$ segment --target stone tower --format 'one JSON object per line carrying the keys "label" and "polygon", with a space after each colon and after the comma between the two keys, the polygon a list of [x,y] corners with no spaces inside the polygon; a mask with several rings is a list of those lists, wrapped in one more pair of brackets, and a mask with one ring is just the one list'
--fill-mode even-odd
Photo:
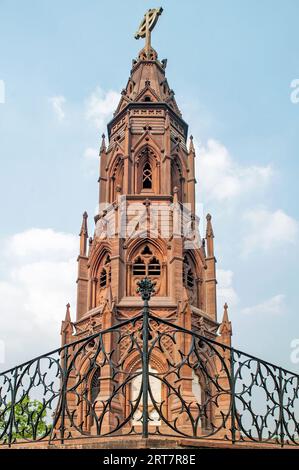
{"label": "stone tower", "polygon": [[206,217],[206,232],[204,240],[200,238],[195,207],[196,188],[195,167],[196,156],[192,136],[188,139],[188,126],[184,120],[176,101],[174,92],[170,87],[165,74],[167,61],[159,59],[147,36],[146,44],[132,64],[130,75],[112,119],[108,124],[108,143],[103,134],[99,154],[99,211],[95,218],[95,229],[92,237],[88,238],[87,213],[84,213],[80,234],[80,249],[78,257],[77,306],[76,320],[71,322],[69,307],[62,328],[62,343],[66,344],[106,329],[138,315],[142,307],[142,301],[137,292],[137,282],[147,277],[156,283],[155,294],[150,301],[150,308],[154,315],[210,338],[230,345],[231,329],[226,307],[222,324],[217,323],[216,290],[216,276],[214,248],[214,236],[210,213]]}
{"label": "stone tower", "polygon": [[218,330],[216,302],[216,278],[214,248],[214,237],[211,216],[207,215],[206,238],[201,240],[198,231],[198,222],[195,212],[195,161],[196,157],[192,135],[187,145],[188,126],[183,119],[165,74],[167,61],[158,59],[157,53],[151,46],[149,50],[141,49],[137,60],[133,60],[130,76],[126,86],[122,91],[119,104],[112,119],[108,124],[108,145],[103,134],[99,154],[99,212],[95,219],[95,229],[93,238],[88,238],[87,216],[84,212],[80,235],[80,250],[78,258],[77,299],[77,313],[74,325],[77,336],[108,327],[117,321],[134,316],[141,306],[141,301],[136,292],[136,282],[147,275],[156,282],[156,294],[150,303],[156,314],[176,322],[178,312],[188,304],[189,315],[185,319],[185,325],[214,336]]}

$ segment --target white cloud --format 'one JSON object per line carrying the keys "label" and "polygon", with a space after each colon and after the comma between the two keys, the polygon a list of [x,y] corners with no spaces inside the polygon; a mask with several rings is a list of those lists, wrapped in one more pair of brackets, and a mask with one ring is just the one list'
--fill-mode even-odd
{"label": "white cloud", "polygon": [[66,101],[65,97],[63,96],[52,96],[54,97],[50,97],[49,100],[56,115],[59,121],[60,121],[64,120],[65,116],[64,105]]}
{"label": "white cloud", "polygon": [[217,299],[219,308],[219,312],[226,301],[230,308],[234,306],[238,303],[238,296],[233,286],[233,272],[230,270],[217,269]]}
{"label": "white cloud", "polygon": [[91,176],[94,177],[94,175],[98,174],[99,170],[99,152],[98,150],[94,148],[90,147],[86,148],[83,154],[84,169],[84,173],[89,177]]}
{"label": "white cloud", "polygon": [[213,200],[217,202],[238,197],[245,193],[250,194],[251,191],[261,188],[268,184],[273,175],[273,171],[270,165],[266,166],[242,166],[235,162],[225,146],[213,139],[209,139],[205,147],[199,147],[199,156],[196,163],[197,169],[197,179],[203,191],[203,196],[205,201],[209,201]]}
{"label": "white cloud", "polygon": [[101,87],[97,87],[95,91],[89,97],[86,102],[86,111],[85,115],[87,120],[91,121],[97,128],[102,129],[106,125],[107,121],[115,110],[116,109],[120,99],[120,95],[115,91],[111,90],[104,92]]}
{"label": "white cloud", "polygon": [[63,258],[69,258],[74,252],[77,247],[77,241],[74,235],[57,232],[51,229],[43,229],[33,228],[26,231],[11,236],[5,243],[5,256],[13,257],[14,261],[22,262],[23,263],[27,260],[33,261],[43,259],[43,260],[60,261],[62,251],[63,253]]}
{"label": "white cloud", "polygon": [[76,263],[76,258],[78,247],[78,238],[72,235],[56,232],[50,229],[32,229],[14,235],[5,240],[3,251],[0,255],[3,263],[0,281],[0,295],[1,301],[0,314],[1,322],[0,341],[4,342],[6,355],[5,360],[6,367],[19,363],[45,352],[50,349],[60,346],[60,324],[64,316],[66,303],[70,301],[72,308],[72,317],[75,317]]}
{"label": "white cloud", "polygon": [[278,294],[256,305],[250,307],[242,308],[241,313],[248,315],[277,315],[285,313],[285,295],[281,294]]}
{"label": "white cloud", "polygon": [[244,214],[243,219],[247,225],[246,230],[246,235],[243,240],[243,245],[242,250],[244,255],[247,255],[258,249],[269,250],[286,243],[295,243],[298,233],[298,222],[281,210],[277,210],[272,212],[262,208],[259,208],[255,210],[248,211]]}
{"label": "white cloud", "polygon": [[89,147],[85,149],[83,156],[85,160],[93,162],[96,161],[98,161],[99,157],[99,153],[97,149]]}

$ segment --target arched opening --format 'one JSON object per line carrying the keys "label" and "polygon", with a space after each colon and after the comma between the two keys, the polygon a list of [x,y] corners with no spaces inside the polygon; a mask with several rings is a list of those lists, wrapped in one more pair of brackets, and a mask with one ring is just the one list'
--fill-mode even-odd
{"label": "arched opening", "polygon": [[158,158],[154,152],[149,146],[144,146],[141,151],[137,154],[135,163],[136,167],[135,178],[135,189],[136,193],[157,192],[157,194],[160,190],[160,183],[159,162]]}
{"label": "arched opening", "polygon": [[97,270],[97,274],[95,277],[94,282],[95,288],[94,286],[92,296],[93,300],[93,308],[102,304],[106,297],[106,290],[111,284],[112,275],[111,272],[111,262],[110,255],[106,253],[102,258]]}
{"label": "arched opening", "polygon": [[103,268],[100,275],[100,286],[101,288],[105,288],[107,285],[107,272],[105,268]]}
{"label": "arched opening", "polygon": [[142,276],[151,277],[160,276],[161,274],[161,267],[159,259],[158,260],[155,256],[149,260],[148,255],[141,254],[134,260],[133,267],[133,275],[136,276]]}
{"label": "arched opening", "polygon": [[152,189],[152,171],[151,166],[149,162],[146,162],[143,168],[142,179],[143,177],[142,184],[142,188],[145,189]]}
{"label": "arched opening", "polygon": [[145,246],[141,253],[143,255],[152,255],[152,252],[148,245],[145,245]]}
{"label": "arched opening", "polygon": [[112,172],[110,180],[110,202],[114,202],[117,198],[117,197],[123,193],[123,182],[124,170],[123,159],[120,155],[117,159],[116,163]]}
{"label": "arched opening", "polygon": [[187,290],[190,302],[191,302],[196,305],[197,299],[197,286],[195,274],[195,268],[189,256],[185,255],[184,257],[183,264],[182,277],[182,281],[184,286]]}
{"label": "arched opening", "polygon": [[132,253],[128,252],[127,277],[127,295],[132,296],[138,296],[137,289],[139,281],[145,277],[150,278],[155,284],[155,296],[167,295],[167,264],[164,260],[164,256],[157,245],[149,241],[146,241],[138,245]]}
{"label": "arched opening", "polygon": [[173,195],[176,189],[177,193],[178,201],[182,203],[184,202],[183,178],[182,171],[180,165],[178,161],[178,157],[172,157],[175,159],[172,161],[171,168],[171,190]]}
{"label": "arched opening", "polygon": [[194,285],[194,278],[193,273],[191,269],[190,268],[187,272],[187,278],[186,280],[187,286],[189,289],[193,289]]}

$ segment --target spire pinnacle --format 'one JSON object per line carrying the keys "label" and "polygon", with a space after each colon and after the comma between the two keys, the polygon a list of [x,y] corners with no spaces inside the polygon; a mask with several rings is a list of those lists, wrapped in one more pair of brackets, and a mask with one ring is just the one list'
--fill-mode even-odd
{"label": "spire pinnacle", "polygon": [[208,257],[213,257],[214,255],[214,244],[213,240],[214,238],[214,234],[211,220],[212,218],[213,217],[209,214],[207,214],[206,218],[207,222],[206,231],[207,249],[207,253]]}
{"label": "spire pinnacle", "polygon": [[67,303],[66,308],[65,322],[71,322],[70,309],[70,303]]}
{"label": "spire pinnacle", "polygon": [[82,256],[86,256],[87,241],[88,237],[88,232],[87,221],[88,215],[86,211],[83,214],[82,223],[79,235],[80,237],[80,255]]}
{"label": "spire pinnacle", "polygon": [[224,311],[222,321],[220,325],[219,334],[224,338],[222,339],[229,338],[232,336],[232,326],[228,316],[228,306],[226,302],[224,305]]}
{"label": "spire pinnacle", "polygon": [[210,237],[214,238],[214,235],[211,221],[212,217],[211,214],[207,214],[206,218],[207,222],[206,233],[206,238]]}
{"label": "spire pinnacle", "polygon": [[84,235],[88,236],[87,221],[88,215],[86,211],[83,214],[82,218],[82,222],[80,231],[79,236]]}
{"label": "spire pinnacle", "polygon": [[70,310],[70,305],[68,302],[66,306],[66,311],[65,318],[62,322],[61,327],[62,345],[66,344],[71,341],[71,337],[73,332],[73,327],[71,319]]}
{"label": "spire pinnacle", "polygon": [[224,312],[222,322],[226,322],[230,321],[228,319],[228,305],[225,301],[224,308]]}
{"label": "spire pinnacle", "polygon": [[100,153],[102,153],[106,151],[106,144],[105,139],[105,135],[103,132],[102,136],[102,140],[100,149]]}
{"label": "spire pinnacle", "polygon": [[195,150],[193,141],[193,137],[194,136],[190,135],[190,139],[189,150],[189,154],[191,153],[195,154]]}

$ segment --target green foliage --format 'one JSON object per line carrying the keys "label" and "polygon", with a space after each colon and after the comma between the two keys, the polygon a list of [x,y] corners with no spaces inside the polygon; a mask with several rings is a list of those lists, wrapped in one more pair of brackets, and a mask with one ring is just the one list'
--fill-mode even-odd
{"label": "green foliage", "polygon": [[21,439],[30,439],[34,440],[46,434],[48,430],[48,427],[46,423],[46,410],[43,404],[37,400],[30,400],[30,396],[26,395],[21,399],[23,400],[17,402],[13,410],[10,402],[7,406],[0,408],[0,438],[3,433],[2,439],[7,439],[10,429],[12,417],[13,415],[12,434],[12,440]]}

